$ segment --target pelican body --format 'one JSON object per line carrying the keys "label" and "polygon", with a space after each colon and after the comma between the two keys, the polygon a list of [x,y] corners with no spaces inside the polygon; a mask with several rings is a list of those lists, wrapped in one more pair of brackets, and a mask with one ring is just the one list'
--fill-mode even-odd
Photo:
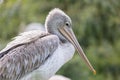
{"label": "pelican body", "polygon": [[57,72],[61,67],[63,65],[73,57],[75,50],[75,48],[92,71],[96,71],[94,69],[89,62],[78,42],[72,30],[71,25],[72,27],[72,22],[69,16],[67,15],[61,10],[57,8],[56,8],[52,10],[51,10],[48,15],[45,22],[45,27],[46,31],[37,30],[25,32],[16,37],[15,38],[15,39],[8,44],[1,52],[0,50],[0,80],[19,80],[23,78],[25,77],[23,76],[28,76],[32,74],[34,74],[38,72],[40,73],[40,80],[47,80]]}

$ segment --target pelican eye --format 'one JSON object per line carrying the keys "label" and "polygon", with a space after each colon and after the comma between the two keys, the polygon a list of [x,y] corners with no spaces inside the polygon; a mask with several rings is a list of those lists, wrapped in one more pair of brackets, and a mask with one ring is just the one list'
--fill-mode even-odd
{"label": "pelican eye", "polygon": [[64,24],[69,27],[70,27],[69,23],[67,22]]}

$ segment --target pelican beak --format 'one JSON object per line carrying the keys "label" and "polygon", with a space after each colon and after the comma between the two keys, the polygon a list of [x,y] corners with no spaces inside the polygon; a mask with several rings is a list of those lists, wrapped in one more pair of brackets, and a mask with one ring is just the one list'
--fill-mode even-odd
{"label": "pelican beak", "polygon": [[71,42],[78,52],[79,54],[85,62],[90,69],[91,70],[92,70],[95,75],[96,73],[96,71],[95,70],[87,58],[83,51],[76,38],[72,29],[73,28],[63,27],[58,29],[60,30],[59,31]]}

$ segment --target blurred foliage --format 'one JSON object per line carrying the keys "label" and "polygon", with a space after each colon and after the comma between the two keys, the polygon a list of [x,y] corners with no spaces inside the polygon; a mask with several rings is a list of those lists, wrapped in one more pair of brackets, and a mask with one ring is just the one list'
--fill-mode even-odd
{"label": "blurred foliage", "polygon": [[120,44],[120,4],[119,6],[120,0],[4,0],[4,4],[0,4],[0,41],[1,43],[17,35],[19,31],[19,27],[23,24],[27,24],[33,22],[40,22],[44,24],[45,18],[49,11],[54,8],[57,7],[65,11],[71,18],[73,22],[73,27],[74,31],[86,54],[93,65],[94,65],[97,72],[97,75],[94,76],[87,68],[83,61],[81,59],[80,60],[78,55],[75,55],[73,59],[63,66],[58,73],[69,77],[73,80],[120,80],[120,62],[119,57],[120,59],[120,48],[119,50]]}

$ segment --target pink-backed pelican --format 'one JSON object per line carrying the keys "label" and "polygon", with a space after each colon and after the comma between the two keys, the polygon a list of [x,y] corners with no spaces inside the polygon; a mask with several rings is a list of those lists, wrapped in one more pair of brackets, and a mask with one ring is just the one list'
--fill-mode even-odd
{"label": "pink-backed pelican", "polygon": [[85,55],[76,38],[72,30],[71,25],[72,27],[72,22],[69,16],[66,14],[61,10],[57,8],[51,10],[46,18],[45,25],[45,27],[46,31],[43,31],[37,30],[25,32],[16,37],[15,38],[15,39],[8,44],[1,52],[0,50],[0,80],[19,80],[25,76],[36,72],[38,71],[41,74],[39,75],[41,79],[39,80],[47,80],[57,72],[63,64],[64,64],[72,58],[76,49],[89,68],[95,73],[95,71],[94,69]]}

